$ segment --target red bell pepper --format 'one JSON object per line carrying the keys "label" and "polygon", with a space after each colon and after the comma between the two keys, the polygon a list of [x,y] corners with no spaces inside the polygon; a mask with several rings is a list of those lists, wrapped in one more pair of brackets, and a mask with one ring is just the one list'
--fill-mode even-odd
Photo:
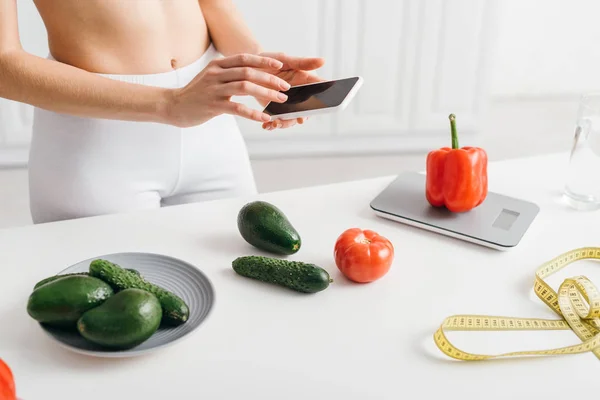
{"label": "red bell pepper", "polygon": [[15,385],[12,372],[11,370],[1,358],[0,360],[0,400],[15,400],[16,396]]}
{"label": "red bell pepper", "polygon": [[444,207],[453,212],[466,212],[480,205],[487,196],[488,188],[487,165],[488,160],[487,153],[482,148],[474,147],[465,147],[459,148],[459,144],[456,129],[455,115],[451,113],[449,117],[451,126],[452,148],[446,147],[432,151],[428,154],[426,162],[426,198],[433,207]]}

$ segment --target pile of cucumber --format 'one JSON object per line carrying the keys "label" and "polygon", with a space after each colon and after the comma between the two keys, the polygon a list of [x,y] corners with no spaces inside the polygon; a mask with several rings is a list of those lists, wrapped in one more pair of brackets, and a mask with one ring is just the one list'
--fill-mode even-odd
{"label": "pile of cucumber", "polygon": [[[243,239],[256,248],[280,256],[286,256],[294,254],[300,250],[302,242],[299,234],[285,214],[277,207],[265,201],[254,201],[243,206],[238,213],[237,221],[238,229]],[[236,258],[232,263],[232,268],[238,275],[288,288],[303,293],[314,293],[326,290],[333,281],[325,269],[312,263],[282,259],[283,258],[249,255]]]}
{"label": "pile of cucumber", "polygon": [[88,341],[109,349],[124,350],[137,346],[150,338],[161,325],[177,326],[185,323],[189,317],[189,307],[182,299],[173,293],[144,279],[138,271],[124,268],[105,260],[97,259],[90,263],[89,272],[76,273],[51,276],[37,283],[29,297],[27,305],[27,312],[33,319],[44,325],[51,327],[75,331]]}

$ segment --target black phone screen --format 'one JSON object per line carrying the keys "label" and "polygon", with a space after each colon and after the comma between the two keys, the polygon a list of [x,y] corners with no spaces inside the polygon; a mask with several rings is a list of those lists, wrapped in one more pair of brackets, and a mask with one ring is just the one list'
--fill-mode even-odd
{"label": "black phone screen", "polygon": [[284,93],[288,96],[288,100],[284,103],[271,102],[264,111],[267,115],[275,115],[327,108],[339,106],[360,78],[354,77],[338,80],[293,87]]}

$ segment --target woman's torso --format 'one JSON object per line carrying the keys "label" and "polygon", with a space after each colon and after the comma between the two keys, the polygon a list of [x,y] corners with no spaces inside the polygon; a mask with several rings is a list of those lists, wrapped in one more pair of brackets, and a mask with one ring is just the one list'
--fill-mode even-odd
{"label": "woman's torso", "polygon": [[47,29],[50,53],[58,61],[92,72],[109,74],[149,74],[170,71],[187,65],[198,59],[205,51],[210,42],[207,26],[198,0],[34,0]]}
{"label": "woman's torso", "polygon": [[[233,116],[224,114],[196,127],[182,129],[164,124],[75,117],[36,108],[29,157],[29,186],[32,215],[36,223],[144,208],[148,205],[177,204],[255,192],[251,167],[242,136]],[[190,81],[213,58],[219,55],[210,41],[206,22],[197,0],[34,0],[47,28],[51,57],[59,61],[95,73],[121,80],[165,87],[180,87]]]}

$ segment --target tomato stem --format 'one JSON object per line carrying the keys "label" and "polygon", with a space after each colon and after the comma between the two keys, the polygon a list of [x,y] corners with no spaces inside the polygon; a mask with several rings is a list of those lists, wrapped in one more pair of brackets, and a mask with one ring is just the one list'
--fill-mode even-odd
{"label": "tomato stem", "polygon": [[450,114],[449,116],[451,127],[451,129],[452,149],[458,149],[459,147],[458,134],[457,136],[456,124],[455,120],[456,118],[454,114]]}

